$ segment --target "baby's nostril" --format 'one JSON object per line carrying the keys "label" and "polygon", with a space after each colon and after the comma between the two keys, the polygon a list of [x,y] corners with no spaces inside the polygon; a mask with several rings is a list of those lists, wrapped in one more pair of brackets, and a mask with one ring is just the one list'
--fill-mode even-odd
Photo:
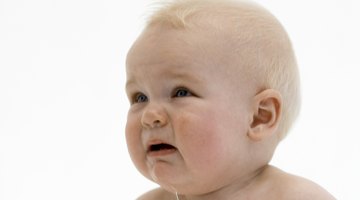
{"label": "baby's nostril", "polygon": [[161,127],[162,126],[162,122],[159,120],[154,120],[153,123],[152,127],[154,128]]}

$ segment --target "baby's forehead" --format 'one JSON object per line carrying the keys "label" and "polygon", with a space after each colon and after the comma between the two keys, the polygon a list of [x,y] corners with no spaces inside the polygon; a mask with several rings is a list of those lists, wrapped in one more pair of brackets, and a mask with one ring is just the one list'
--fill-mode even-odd
{"label": "baby's forehead", "polygon": [[[245,56],[235,52],[233,44],[227,37],[219,37],[205,30],[200,30],[195,28],[191,29],[182,29],[166,28],[159,26],[148,28],[138,40],[130,52],[128,58],[128,68],[131,67],[131,73],[139,71],[137,66],[149,66],[144,70],[149,70],[152,68],[161,68],[162,73],[167,74],[171,74],[175,77],[184,74],[191,74],[196,67],[198,74],[197,79],[208,79],[209,72],[217,74],[217,78],[224,80],[232,80],[234,84],[245,83],[250,84],[250,80],[254,81],[253,75],[249,73],[247,66],[251,66]],[[252,48],[243,46],[243,48]]]}
{"label": "baby's forehead", "polygon": [[[277,41],[281,36],[281,31],[278,26],[277,22],[268,12],[257,6],[245,4],[233,7],[226,5],[219,7],[213,7],[209,6],[202,10],[183,19],[184,21],[181,27],[176,20],[181,20],[174,17],[170,17],[159,20],[154,17],[135,44],[135,52],[142,52],[140,56],[149,55],[148,51],[162,51],[167,57],[183,55],[182,59],[194,60],[198,59],[207,60],[214,62],[218,69],[232,75],[235,74],[246,74],[249,76],[254,76],[254,69],[265,59],[270,59],[273,55],[271,49],[275,49]],[[203,54],[194,53],[201,51]],[[165,40],[167,42],[159,42]]]}
{"label": "baby's forehead", "polygon": [[[260,48],[264,49],[269,44],[276,44],[277,40],[281,39],[283,36],[287,37],[286,34],[279,23],[270,13],[259,6],[247,3],[234,3],[235,7],[230,4],[225,4],[219,7],[214,7],[208,5],[192,14],[183,14],[188,16],[182,18],[178,16],[169,16],[165,19],[158,19],[155,17],[151,19],[146,29],[151,29],[155,27],[157,29],[172,29],[176,32],[182,32],[192,36],[198,40],[208,40],[217,45],[217,49],[225,46],[232,49],[235,53],[253,53]],[[181,36],[177,39],[181,41]]]}

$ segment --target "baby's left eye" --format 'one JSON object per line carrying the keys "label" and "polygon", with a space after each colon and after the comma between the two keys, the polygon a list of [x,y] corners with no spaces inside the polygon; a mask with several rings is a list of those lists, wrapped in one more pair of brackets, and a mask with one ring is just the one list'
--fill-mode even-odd
{"label": "baby's left eye", "polygon": [[184,88],[179,88],[177,89],[176,89],[173,95],[173,97],[182,97],[191,96],[192,94],[188,89]]}

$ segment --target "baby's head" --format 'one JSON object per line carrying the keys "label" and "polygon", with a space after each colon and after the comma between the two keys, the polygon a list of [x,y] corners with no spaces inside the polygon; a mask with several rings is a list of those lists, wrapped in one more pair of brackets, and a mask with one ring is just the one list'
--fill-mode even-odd
{"label": "baby's head", "polygon": [[235,180],[247,181],[256,175],[257,171],[269,162],[278,143],[286,134],[297,115],[299,106],[299,80],[295,58],[288,36],[277,20],[267,11],[255,4],[243,1],[219,0],[179,0],[164,6],[151,16],[145,29],[128,53],[127,62],[127,79],[126,90],[131,103],[126,128],[126,135],[130,155],[138,170],[146,177],[156,182],[169,191],[191,194],[200,194],[210,192],[229,184]]}

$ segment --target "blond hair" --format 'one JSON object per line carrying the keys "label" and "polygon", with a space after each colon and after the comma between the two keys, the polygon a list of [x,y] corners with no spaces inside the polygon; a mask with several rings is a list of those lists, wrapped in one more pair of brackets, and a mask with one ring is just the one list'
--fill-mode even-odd
{"label": "blond hair", "polygon": [[[285,137],[298,115],[300,106],[300,92],[299,75],[297,66],[291,43],[286,32],[276,18],[266,10],[258,5],[248,1],[224,0],[175,0],[162,3],[160,8],[155,11],[148,19],[147,27],[158,25],[165,26],[169,26],[175,29],[185,29],[195,27],[202,23],[210,23],[205,20],[214,22],[212,28],[216,29],[210,31],[230,31],[221,24],[221,20],[230,21],[233,26],[229,28],[235,33],[234,43],[250,45],[255,49],[251,54],[245,56],[249,63],[247,67],[252,68],[258,74],[255,79],[262,84],[262,89],[272,88],[280,92],[282,96],[282,117],[280,121],[278,130],[280,139]],[[245,49],[239,48],[233,51],[239,54]]]}

